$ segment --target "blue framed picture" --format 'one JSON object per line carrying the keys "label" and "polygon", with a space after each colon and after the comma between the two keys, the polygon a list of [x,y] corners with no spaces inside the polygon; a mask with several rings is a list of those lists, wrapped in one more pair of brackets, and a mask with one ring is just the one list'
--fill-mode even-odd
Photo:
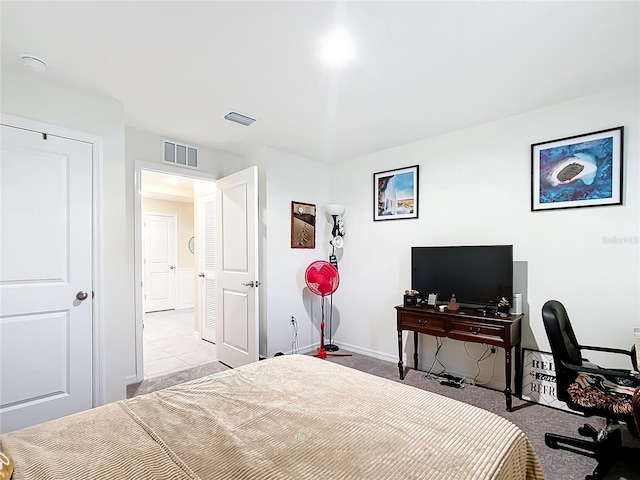
{"label": "blue framed picture", "polygon": [[418,181],[419,165],[375,173],[373,175],[374,201],[374,221],[400,219],[418,218]]}
{"label": "blue framed picture", "polygon": [[534,144],[531,147],[532,192],[531,211],[622,204],[622,160],[623,126],[610,129]]}

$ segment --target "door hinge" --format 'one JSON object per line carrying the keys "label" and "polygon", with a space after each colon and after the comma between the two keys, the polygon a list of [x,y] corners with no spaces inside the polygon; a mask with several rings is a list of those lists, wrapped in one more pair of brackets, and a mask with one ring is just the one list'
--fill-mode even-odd
{"label": "door hinge", "polygon": [[42,132],[44,133],[42,133],[43,137],[43,140],[47,140],[48,136],[47,138],[47,133]]}

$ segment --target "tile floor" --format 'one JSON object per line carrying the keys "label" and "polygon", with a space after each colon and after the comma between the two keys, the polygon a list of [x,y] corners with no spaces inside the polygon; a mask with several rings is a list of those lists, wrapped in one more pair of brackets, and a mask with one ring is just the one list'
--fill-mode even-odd
{"label": "tile floor", "polygon": [[194,308],[147,313],[143,316],[144,325],[143,339],[144,377],[150,378],[208,363],[216,360],[215,344],[197,338],[194,332]]}

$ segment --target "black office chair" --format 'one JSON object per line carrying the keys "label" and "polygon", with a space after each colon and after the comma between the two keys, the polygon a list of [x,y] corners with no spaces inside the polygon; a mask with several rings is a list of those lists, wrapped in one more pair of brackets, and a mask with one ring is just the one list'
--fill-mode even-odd
{"label": "black office chair", "polygon": [[[581,412],[586,416],[600,416],[606,419],[605,428],[598,430],[588,423],[579,429],[579,434],[591,440],[586,440],[548,433],[544,434],[547,447],[566,450],[596,459],[598,463],[592,475],[585,476],[587,480],[602,479],[616,462],[621,461],[640,470],[640,448],[623,447],[620,429],[611,426],[625,421],[631,434],[638,439],[638,424],[640,424],[640,412],[638,408],[640,400],[640,382],[634,347],[629,351],[611,348],[579,345],[564,307],[559,301],[551,300],[545,303],[542,309],[543,320],[556,368],[557,397],[566,403],[570,409]],[[582,350],[588,350],[621,354],[630,356],[634,371],[602,368],[589,362],[582,355]]]}

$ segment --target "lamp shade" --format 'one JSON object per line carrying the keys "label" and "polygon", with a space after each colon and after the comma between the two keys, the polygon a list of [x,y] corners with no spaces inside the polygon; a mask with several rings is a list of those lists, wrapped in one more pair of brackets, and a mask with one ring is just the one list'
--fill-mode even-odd
{"label": "lamp shade", "polygon": [[345,206],[344,205],[336,204],[327,204],[326,209],[327,213],[333,216],[334,215],[339,215],[339,216],[343,215],[345,210]]}

